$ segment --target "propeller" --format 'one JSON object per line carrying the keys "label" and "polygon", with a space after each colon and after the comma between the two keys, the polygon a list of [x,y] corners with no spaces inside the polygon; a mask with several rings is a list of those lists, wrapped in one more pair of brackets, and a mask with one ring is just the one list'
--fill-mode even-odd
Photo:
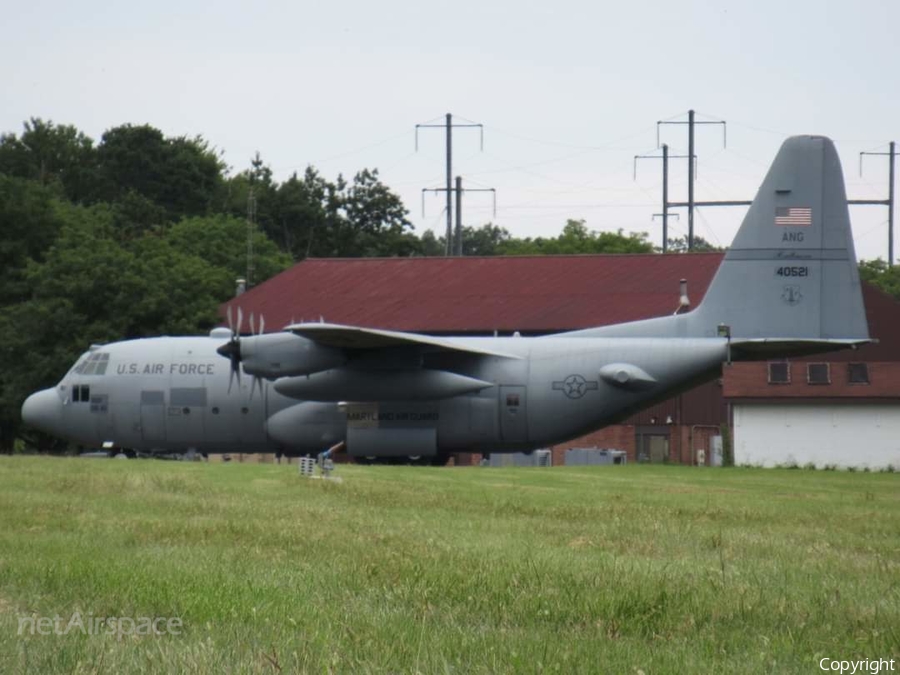
{"label": "propeller", "polygon": [[[260,316],[259,332],[257,334],[255,327],[254,314],[251,312],[249,319],[250,329],[252,335],[260,335],[263,333],[264,325],[264,318],[262,314]],[[258,384],[261,397],[263,392],[262,378],[258,375],[254,375],[251,384],[251,388],[249,398],[252,401],[255,390]]]}
{"label": "propeller", "polygon": [[218,354],[230,359],[230,370],[228,391],[229,395],[234,381],[236,378],[240,388],[241,372],[240,363],[241,361],[240,334],[243,318],[242,308],[238,307],[237,312],[237,324],[234,323],[233,318],[232,309],[229,304],[226,313],[228,325],[232,332],[232,335],[229,341],[217,349]]}
{"label": "propeller", "polygon": [[[235,324],[230,304],[226,311],[227,322],[232,334],[230,340],[216,349],[219,354],[229,359],[230,363],[230,370],[228,391],[229,395],[236,378],[239,389],[241,385],[241,363],[242,359],[240,334],[243,326],[243,314],[241,306],[237,308],[237,320]],[[254,314],[250,313],[249,320],[251,335],[260,335],[264,332],[265,323],[264,316],[260,314],[259,331],[256,331]],[[250,399],[252,400],[254,392],[258,384],[261,396],[263,388],[261,376],[254,376],[251,384]]]}

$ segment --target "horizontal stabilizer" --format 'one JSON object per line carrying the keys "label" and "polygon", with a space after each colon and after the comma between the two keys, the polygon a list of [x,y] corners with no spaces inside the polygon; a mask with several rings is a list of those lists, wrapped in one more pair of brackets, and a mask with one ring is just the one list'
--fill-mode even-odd
{"label": "horizontal stabilizer", "polygon": [[805,356],[836,351],[843,349],[855,349],[865,344],[876,342],[878,340],[864,339],[811,339],[801,340],[793,338],[778,339],[774,338],[762,338],[758,339],[743,339],[733,340],[731,344],[733,357],[737,360],[767,360],[775,358],[796,357]]}

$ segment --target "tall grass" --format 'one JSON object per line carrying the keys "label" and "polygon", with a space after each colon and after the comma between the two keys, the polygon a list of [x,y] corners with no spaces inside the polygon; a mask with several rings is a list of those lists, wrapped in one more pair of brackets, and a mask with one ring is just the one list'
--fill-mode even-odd
{"label": "tall grass", "polygon": [[[340,467],[341,484],[299,478],[295,467],[12,457],[0,459],[0,672],[335,672],[496,673],[500,672],[671,673],[702,672],[817,672],[820,658],[900,658],[900,477],[892,474],[644,466],[536,469]],[[20,617],[61,615],[66,620],[76,612],[96,617],[181,617],[185,627],[180,636],[16,635]]]}

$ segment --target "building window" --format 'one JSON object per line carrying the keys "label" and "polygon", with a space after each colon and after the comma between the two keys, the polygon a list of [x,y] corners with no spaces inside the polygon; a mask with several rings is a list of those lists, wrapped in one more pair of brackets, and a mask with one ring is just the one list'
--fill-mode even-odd
{"label": "building window", "polygon": [[807,366],[807,380],[809,384],[824,385],[830,384],[830,368],[828,363],[809,363]]}
{"label": "building window", "polygon": [[852,384],[869,384],[870,382],[869,378],[868,363],[848,363],[848,382]]}
{"label": "building window", "polygon": [[790,364],[787,362],[770,362],[768,365],[768,380],[769,384],[789,384],[791,380],[790,377]]}

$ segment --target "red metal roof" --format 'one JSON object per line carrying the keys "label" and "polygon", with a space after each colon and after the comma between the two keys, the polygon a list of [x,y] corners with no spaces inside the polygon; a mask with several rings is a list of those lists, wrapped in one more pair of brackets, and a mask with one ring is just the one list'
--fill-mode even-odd
{"label": "red metal roof", "polygon": [[228,304],[265,317],[267,330],[276,330],[293,321],[318,321],[321,315],[327,322],[431,333],[507,333],[517,330],[527,333],[544,333],[617,323],[673,313],[678,303],[680,278],[687,279],[689,295],[694,306],[699,304],[722,258],[722,253],[671,254],[432,258],[307,259],[221,306],[222,317]]}

